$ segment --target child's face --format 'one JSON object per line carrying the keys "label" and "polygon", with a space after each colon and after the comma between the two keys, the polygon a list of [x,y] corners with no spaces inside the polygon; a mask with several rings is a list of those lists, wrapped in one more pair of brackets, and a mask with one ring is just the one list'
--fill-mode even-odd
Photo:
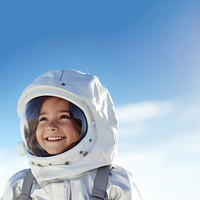
{"label": "child's face", "polygon": [[68,101],[55,97],[50,97],[46,100],[45,100],[41,107],[39,116],[37,129],[36,132],[36,138],[39,145],[51,155],[55,155],[61,153],[65,151],[72,146],[73,146],[74,143],[78,141],[80,137],[80,133],[77,131],[72,122],[70,118],[69,108],[70,104]]}

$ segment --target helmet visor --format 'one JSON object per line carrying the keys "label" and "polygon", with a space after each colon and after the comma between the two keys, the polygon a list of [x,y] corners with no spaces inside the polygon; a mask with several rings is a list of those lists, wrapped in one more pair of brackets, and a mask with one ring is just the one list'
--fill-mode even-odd
{"label": "helmet visor", "polygon": [[[36,131],[37,129],[41,106],[43,105],[44,101],[51,97],[49,96],[40,96],[42,97],[37,97],[31,100],[27,105],[23,116],[24,116],[22,120],[22,130],[25,141],[30,152],[30,153],[34,154],[38,156],[50,156],[46,151],[42,149],[42,148],[37,141],[36,136]],[[86,135],[87,129],[87,122],[86,117],[84,113],[79,107],[74,104],[70,102],[69,101],[69,106],[70,118],[74,126],[78,131],[79,134],[80,132],[80,138],[73,146],[80,142],[81,139]]]}

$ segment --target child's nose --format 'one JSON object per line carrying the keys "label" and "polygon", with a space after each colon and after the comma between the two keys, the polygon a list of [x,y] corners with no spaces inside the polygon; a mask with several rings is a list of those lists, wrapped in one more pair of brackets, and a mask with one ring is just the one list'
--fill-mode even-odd
{"label": "child's nose", "polygon": [[54,121],[50,121],[48,124],[46,129],[48,130],[46,131],[53,131],[57,130],[57,123]]}

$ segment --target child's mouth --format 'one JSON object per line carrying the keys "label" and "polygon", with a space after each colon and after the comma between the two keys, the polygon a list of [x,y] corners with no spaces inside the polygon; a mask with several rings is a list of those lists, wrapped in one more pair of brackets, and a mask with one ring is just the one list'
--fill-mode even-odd
{"label": "child's mouth", "polygon": [[47,137],[46,140],[49,141],[60,141],[66,138],[61,136],[56,136],[54,137]]}

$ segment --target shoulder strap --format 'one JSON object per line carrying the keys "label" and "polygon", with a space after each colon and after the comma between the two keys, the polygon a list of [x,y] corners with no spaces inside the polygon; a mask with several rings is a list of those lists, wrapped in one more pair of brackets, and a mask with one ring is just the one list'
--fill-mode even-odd
{"label": "shoulder strap", "polygon": [[[107,165],[109,166],[100,167],[97,172],[95,179],[92,193],[90,197],[90,200],[106,200],[106,188],[110,171],[111,171],[111,165]],[[32,174],[31,170],[29,169],[24,179],[22,187],[22,192],[18,199],[19,200],[29,200],[31,189],[33,183],[34,177]]]}
{"label": "shoulder strap", "polygon": [[95,179],[92,193],[90,197],[90,200],[104,200],[108,199],[106,197],[106,188],[108,180],[109,174],[111,170],[111,165],[107,165],[109,166],[100,167],[97,172]]}
{"label": "shoulder strap", "polygon": [[23,182],[22,188],[22,192],[19,197],[18,200],[29,200],[31,188],[33,183],[34,178],[35,179],[33,175],[32,174],[31,170],[29,168],[28,172],[27,172]]}

